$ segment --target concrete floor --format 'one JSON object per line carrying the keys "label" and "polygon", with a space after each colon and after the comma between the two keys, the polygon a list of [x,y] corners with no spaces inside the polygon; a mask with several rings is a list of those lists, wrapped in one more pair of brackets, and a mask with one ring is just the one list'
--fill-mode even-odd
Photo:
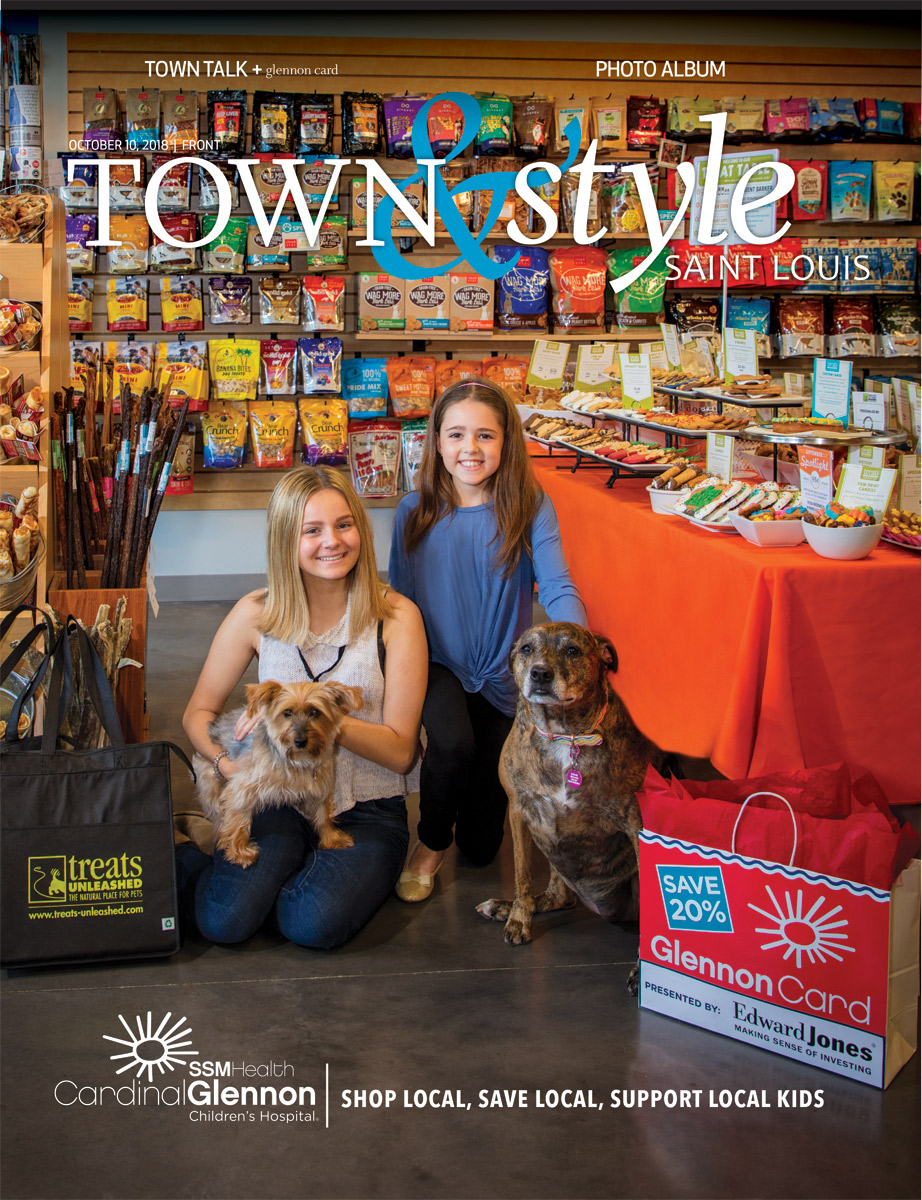
{"label": "concrete floor", "polygon": [[[304,951],[267,932],[238,948],[221,948],[191,935],[175,958],[156,962],[7,973],[3,1004],[3,1196],[8,1200],[51,1198],[509,1197],[906,1197],[919,1195],[919,1057],[915,1057],[884,1094],[640,1010],[624,988],[638,939],[582,909],[537,920],[531,947],[506,948],[500,927],[477,918],[473,906],[490,895],[511,894],[512,866],[508,838],[497,863],[482,872],[447,861],[430,902],[415,909],[392,898],[355,942],[332,953]],[[107,1057],[117,1049],[103,1035],[124,1036],[119,1021],[150,1013],[156,1027],[167,1012],[184,1019],[201,1062],[288,1064],[284,1078],[223,1078],[220,1083],[313,1087],[315,1122],[279,1124],[256,1118],[245,1123],[193,1121],[204,1110],[189,1106],[119,1105],[108,1092],[96,1106],[90,1089],[75,1104],[57,1104],[54,1093],[67,1102],[81,1089],[125,1084]],[[183,741],[179,717],[225,605],[210,604],[166,604],[150,627],[148,679],[152,737]],[[615,1109],[608,1106],[611,1089],[700,1089],[700,1108]],[[602,1108],[538,1108],[535,1092],[589,1089]],[[773,1107],[710,1108],[709,1093],[725,1089],[764,1092]],[[774,1106],[779,1089],[823,1089],[824,1107],[786,1110]],[[345,1089],[393,1090],[392,1104],[378,1108],[341,1107]],[[479,1109],[480,1089],[525,1092],[526,1107]],[[441,1107],[404,1107],[404,1090],[433,1092]],[[176,774],[176,808],[191,798],[184,778]],[[181,1071],[154,1084],[175,1084]],[[471,1107],[446,1107],[447,1097]]]}

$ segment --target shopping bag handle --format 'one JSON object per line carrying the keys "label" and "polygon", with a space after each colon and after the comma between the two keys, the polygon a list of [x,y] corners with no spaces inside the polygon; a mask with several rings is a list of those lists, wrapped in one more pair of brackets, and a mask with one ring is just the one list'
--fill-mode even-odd
{"label": "shopping bag handle", "polygon": [[[75,632],[88,696],[112,747],[121,748],[125,744],[112,693],[100,659],[87,633],[72,615],[67,620],[55,651],[53,672],[46,709],[46,720],[42,744],[42,754],[54,753],[58,733],[67,713],[73,689],[73,667],[69,639],[70,632]],[[68,698],[62,704],[62,694]]]}
{"label": "shopping bag handle", "polygon": [[798,831],[795,814],[788,800],[777,793],[766,791],[761,791],[749,795],[744,801],[741,806],[734,825],[731,837],[731,853],[736,853],[735,846],[737,829],[746,807],[750,801],[759,796],[770,796],[780,800],[788,810],[792,820],[794,832],[794,841],[788,867],[792,867],[796,852],[798,840]]}
{"label": "shopping bag handle", "polygon": [[55,639],[55,632],[53,623],[48,613],[34,605],[21,604],[5,615],[0,623],[0,641],[5,636],[17,618],[24,613],[31,613],[41,619],[47,632],[46,648],[49,650]]}

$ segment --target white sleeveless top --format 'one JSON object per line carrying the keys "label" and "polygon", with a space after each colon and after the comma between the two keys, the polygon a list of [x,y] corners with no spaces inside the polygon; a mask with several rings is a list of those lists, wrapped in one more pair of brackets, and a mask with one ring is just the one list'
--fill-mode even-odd
{"label": "white sleeveless top", "polygon": [[[383,723],[384,680],[378,650],[378,630],[374,622],[353,639],[350,628],[352,599],[350,594],[345,614],[337,624],[321,635],[310,633],[300,646],[262,635],[260,639],[258,677],[260,682],[274,680],[282,683],[303,682],[308,678],[299,655],[300,650],[312,673],[321,682],[335,681],[363,689],[364,706],[353,716],[357,719],[379,724]],[[342,813],[363,801],[415,792],[419,785],[419,765],[409,775],[401,775],[340,747],[337,753],[335,797],[336,813]],[[338,663],[337,658],[342,646],[346,647]]]}

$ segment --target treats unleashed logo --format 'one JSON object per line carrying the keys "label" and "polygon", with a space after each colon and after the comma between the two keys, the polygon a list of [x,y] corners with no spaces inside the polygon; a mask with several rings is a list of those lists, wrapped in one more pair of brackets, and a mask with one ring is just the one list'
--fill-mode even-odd
{"label": "treats unleashed logo", "polygon": [[[578,119],[572,118],[563,131],[569,149],[563,163],[531,162],[518,171],[484,172],[448,188],[440,172],[473,143],[481,123],[480,105],[471,95],[448,91],[425,102],[413,121],[411,140],[417,171],[409,177],[392,181],[375,158],[328,158],[330,176],[315,214],[310,211],[296,171],[306,163],[298,159],[272,160],[280,191],[273,215],[267,216],[252,169],[266,170],[257,158],[230,159],[252,208],[264,246],[270,244],[289,198],[297,212],[307,243],[319,245],[322,224],[344,167],[353,161],[366,171],[365,207],[368,221],[367,236],[356,245],[369,248],[382,272],[410,281],[447,273],[464,265],[488,280],[496,280],[517,266],[520,251],[499,262],[487,254],[482,245],[499,220],[509,193],[514,192],[546,223],[543,234],[529,238],[513,218],[504,228],[510,240],[524,247],[539,245],[557,233],[558,216],[537,189],[558,183],[567,171],[579,177],[573,216],[574,242],[590,246],[606,236],[608,229],[588,234],[593,175],[611,170],[611,164],[596,162],[597,140],[591,142],[580,164],[576,160],[582,136]],[[214,242],[231,219],[232,197],[229,182],[214,163],[194,156],[169,160],[155,170],[145,191],[144,206],[149,226],[161,242],[185,251]],[[704,245],[718,245],[730,239],[726,230],[714,232],[719,187],[727,188],[726,170],[721,161],[728,114],[716,113],[700,118],[712,126],[707,161],[696,182],[693,163],[679,163],[677,170],[685,189],[680,208],[665,231],[661,228],[656,198],[645,163],[624,164],[620,169],[636,186],[650,241],[650,253],[609,284],[617,294],[641,276],[681,226],[694,194],[697,240]],[[196,165],[211,178],[219,200],[217,217],[204,237],[194,242],[180,242],[166,229],[157,208],[157,192],[165,178],[180,162]],[[747,217],[781,200],[794,186],[795,174],[787,164],[762,160],[740,174],[729,197],[729,216],[741,241],[765,246],[785,236],[789,222],[767,237],[751,232]],[[459,254],[442,264],[421,266],[401,254],[394,237],[419,236],[431,247],[435,245],[437,215]],[[463,119],[457,143],[445,158],[436,158],[428,134],[429,109],[446,101],[458,106]],[[110,159],[68,160],[68,183],[72,183],[76,167],[92,166],[99,171],[99,238],[87,246],[117,246],[122,243],[110,239],[109,212]],[[489,201],[482,227],[476,234],[469,229],[454,200],[467,193],[489,193]],[[116,165],[140,179],[140,159],[118,159]],[[423,185],[427,194],[426,217],[421,216],[418,196],[407,190]],[[403,229],[391,229],[396,209],[407,224]]]}

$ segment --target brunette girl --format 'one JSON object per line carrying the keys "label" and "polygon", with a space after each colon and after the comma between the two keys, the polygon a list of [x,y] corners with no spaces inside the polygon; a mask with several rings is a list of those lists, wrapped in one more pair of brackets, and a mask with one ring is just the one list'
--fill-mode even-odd
{"label": "brunette girl", "polygon": [[[351,849],[319,850],[311,825],[292,808],[269,808],[254,816],[251,834],[261,850],[255,864],[245,869],[226,860],[220,850],[213,860],[188,842],[177,847],[180,888],[201,933],[215,941],[233,943],[249,938],[271,914],[285,937],[304,946],[328,948],[346,941],[365,925],[393,888],[406,854],[408,839],[405,795],[416,788],[415,762],[426,679],[427,651],[422,621],[415,604],[379,583],[371,530],[358,497],[342,473],[324,468],[304,468],[288,472],[272,493],[267,516],[268,589],[252,592],[237,603],[217,632],[182,722],[191,742],[221,776],[228,779],[240,766],[211,741],[207,725],[220,713],[255,655],[259,658],[259,681],[334,680],[363,688],[364,705],[358,716],[346,717],[339,737],[335,795],[338,827],[354,837]],[[256,723],[243,717],[234,732],[241,739]]]}
{"label": "brunette girl", "polygon": [[516,689],[506,661],[511,645],[532,622],[533,588],[537,581],[539,598],[550,619],[586,624],[585,608],[567,570],[554,508],[533,478],[518,413],[501,388],[485,381],[469,381],[451,385],[436,401],[429,423],[416,492],[404,497],[396,511],[390,562],[390,583],[418,604],[426,626],[430,658],[428,688],[422,715],[428,741],[421,771],[419,839],[397,886],[397,896],[411,903],[426,899],[431,892],[435,875],[453,838],[471,864],[486,865],[494,858],[502,839],[507,799],[498,778],[498,761],[516,709]]}

